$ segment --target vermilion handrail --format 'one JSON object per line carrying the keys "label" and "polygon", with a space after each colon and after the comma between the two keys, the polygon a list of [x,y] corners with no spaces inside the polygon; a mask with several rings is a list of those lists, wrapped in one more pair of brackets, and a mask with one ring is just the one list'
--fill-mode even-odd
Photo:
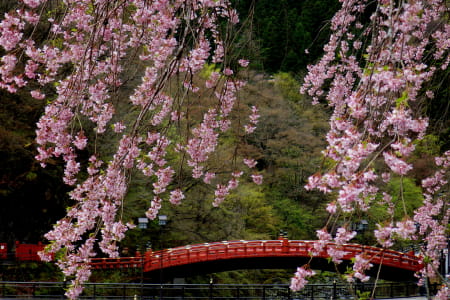
{"label": "vermilion handrail", "polygon": [[[280,239],[279,240],[227,241],[208,243],[190,245],[157,251],[147,251],[144,256],[130,257],[124,257],[116,259],[108,259],[98,258],[92,259],[92,267],[96,269],[125,268],[130,268],[143,267],[144,272],[149,272],[159,269],[201,262],[237,258],[264,257],[310,257],[312,248],[315,241],[294,240]],[[323,251],[313,257],[325,258],[329,257],[326,250],[329,247],[336,247],[340,250],[345,252],[343,260],[349,260],[357,255],[363,255],[374,264],[380,264],[410,271],[417,271],[421,269],[422,265],[419,258],[413,255],[392,250],[356,244],[345,244],[337,247],[335,243],[326,243]]]}

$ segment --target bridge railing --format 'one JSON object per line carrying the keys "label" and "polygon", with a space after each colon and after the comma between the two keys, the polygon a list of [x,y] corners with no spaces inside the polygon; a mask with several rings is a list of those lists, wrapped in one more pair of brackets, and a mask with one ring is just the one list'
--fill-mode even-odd
{"label": "bridge railing", "polygon": [[173,266],[202,261],[249,257],[266,254],[278,254],[283,253],[283,245],[281,240],[274,240],[272,241],[231,241],[210,243],[198,244],[152,252],[151,255],[148,255],[145,263],[145,269],[150,270],[168,266]]}
{"label": "bridge railing", "polygon": [[386,266],[396,267],[413,271],[415,271],[421,266],[418,257],[405,253],[400,252],[393,250],[361,245],[353,244],[346,244],[342,246],[343,250],[349,253],[348,258],[354,257],[357,254],[362,254],[374,264],[382,264]]}
{"label": "bridge railing", "polygon": [[[263,256],[309,256],[312,248],[315,241],[285,240],[268,240],[266,241],[229,241],[210,243],[198,244],[152,252],[146,254],[145,263],[144,267],[146,271],[173,266],[213,260],[240,258]],[[336,247],[345,252],[344,259],[349,260],[359,254],[362,254],[374,264],[382,264],[388,266],[397,267],[413,271],[419,270],[420,266],[418,258],[412,255],[391,250],[355,244],[346,244],[339,246],[333,243],[327,243],[323,251],[315,256],[327,259],[328,255],[326,251],[327,247]]]}
{"label": "bridge railing", "polygon": [[[218,260],[238,258],[257,257],[299,257],[297,256],[309,257],[315,241],[292,240],[280,239],[281,240],[235,241],[226,241],[210,243],[197,244],[151,252],[146,252],[144,256],[130,257],[126,257],[117,259],[99,258],[92,259],[92,266],[97,269],[120,268],[128,268],[143,267],[146,272],[152,271],[158,269],[177,266],[186,264]],[[332,247],[336,247],[345,253],[343,259],[350,260],[357,255],[362,255],[373,264],[382,264],[386,266],[394,267],[412,271],[416,271],[420,269],[421,265],[418,257],[412,255],[391,250],[355,244],[346,244],[337,246],[335,243],[326,243],[325,247],[320,253],[316,253],[315,257],[324,258],[328,258],[327,248]]]}
{"label": "bridge railing", "polygon": [[[330,284],[308,284],[301,292],[292,292],[287,284],[151,284],[129,283],[87,283],[79,299],[188,299],[277,299],[281,300],[306,299],[354,299],[354,296],[362,293],[371,294],[377,299],[382,299],[419,296],[427,291],[419,289],[415,283],[405,282],[407,283],[378,283],[374,292],[374,283],[357,284],[350,288],[345,284],[334,283]],[[67,284],[64,282],[10,282],[0,281],[0,298],[5,299],[17,298],[38,299],[63,299]],[[431,294],[436,293],[436,285],[431,285],[430,290]]]}
{"label": "bridge railing", "polygon": [[144,257],[140,256],[136,256],[138,257],[132,257],[110,258],[93,258],[91,261],[90,265],[91,265],[93,269],[106,269],[129,268],[142,268],[144,264]]}

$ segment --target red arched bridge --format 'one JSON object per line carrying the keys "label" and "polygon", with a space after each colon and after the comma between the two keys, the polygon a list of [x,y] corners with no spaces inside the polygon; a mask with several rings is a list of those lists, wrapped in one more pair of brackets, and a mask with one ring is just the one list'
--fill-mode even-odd
{"label": "red arched bridge", "polygon": [[374,266],[368,273],[373,272],[372,276],[379,272],[379,277],[384,279],[397,281],[412,280],[414,273],[422,267],[420,259],[412,254],[374,247],[355,244],[346,244],[339,246],[333,243],[328,243],[322,252],[317,255],[310,261],[312,248],[314,241],[280,239],[278,240],[227,241],[190,245],[157,251],[147,251],[143,256],[131,257],[124,257],[116,259],[104,258],[93,258],[91,264],[94,269],[141,268],[149,277],[156,278],[164,273],[164,278],[181,277],[202,273],[208,273],[239,269],[291,269],[309,262],[311,268],[316,269],[335,271],[336,267],[330,260],[326,250],[327,247],[334,247],[346,253],[343,258],[344,263],[337,267],[343,272],[357,254],[364,254]]}

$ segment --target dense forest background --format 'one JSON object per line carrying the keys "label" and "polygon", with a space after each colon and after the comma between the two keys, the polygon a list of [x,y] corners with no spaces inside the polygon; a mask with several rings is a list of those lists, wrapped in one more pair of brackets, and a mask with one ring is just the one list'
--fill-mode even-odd
{"label": "dense forest background", "polygon": [[[238,156],[250,155],[258,160],[257,168],[264,174],[264,183],[260,186],[245,182],[218,209],[212,206],[211,189],[195,181],[187,194],[187,199],[179,206],[164,205],[162,213],[168,216],[168,224],[162,229],[156,221],[150,223],[148,228],[131,230],[121,247],[130,252],[143,251],[150,245],[155,249],[209,241],[241,239],[274,239],[283,231],[292,239],[314,239],[315,230],[322,227],[327,217],[322,207],[327,201],[324,195],[316,192],[307,192],[304,188],[307,179],[322,164],[321,151],[325,146],[325,134],[328,129],[328,113],[325,105],[311,106],[309,98],[298,93],[300,82],[308,64],[313,63],[321,54],[329,33],[328,27],[329,21],[339,6],[337,0],[234,0],[241,19],[231,51],[233,56],[248,58],[251,62],[250,69],[241,75],[250,82],[240,95],[243,102],[258,105],[262,117],[254,134],[238,141]],[[16,240],[25,243],[45,242],[43,236],[59,218],[65,215],[65,207],[70,204],[67,193],[70,189],[61,182],[62,167],[59,161],[52,161],[45,170],[33,159],[36,154],[35,135],[35,124],[42,113],[45,103],[23,94],[12,95],[0,90],[1,103],[0,108],[0,241],[13,245]],[[450,83],[448,73],[443,71],[433,82],[438,100],[430,104],[425,103],[423,108],[431,118],[432,130],[416,151],[416,169],[406,180],[409,209],[413,210],[421,200],[420,180],[431,172],[428,167],[433,156],[450,147],[448,113]],[[150,203],[150,183],[136,174],[125,202],[124,217],[136,223]],[[224,164],[226,157],[232,157],[235,150],[226,145],[235,141],[224,139],[216,164]],[[369,225],[383,218],[374,208]],[[371,243],[370,237],[360,236],[361,242]],[[399,182],[393,180],[390,189],[398,189]],[[3,5],[2,14],[10,7]]]}

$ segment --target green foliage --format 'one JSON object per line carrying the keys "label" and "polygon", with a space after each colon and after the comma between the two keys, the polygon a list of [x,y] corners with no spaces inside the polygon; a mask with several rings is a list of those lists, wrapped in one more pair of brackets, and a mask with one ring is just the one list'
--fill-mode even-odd
{"label": "green foliage", "polygon": [[255,269],[250,270],[244,269],[246,270],[241,270],[221,272],[216,273],[207,275],[199,276],[194,276],[186,279],[186,283],[202,283],[209,282],[212,278],[212,282],[216,284],[238,283],[241,284],[288,284],[293,275],[295,271],[294,269],[290,270],[280,269],[267,269],[263,270]]}
{"label": "green foliage", "polygon": [[441,143],[438,136],[432,134],[428,134],[423,137],[424,138],[415,142],[415,146],[416,146],[414,154],[416,157],[419,156],[427,155],[431,156],[435,156],[439,155],[440,151]]}
{"label": "green foliage", "polygon": [[255,75],[250,78],[250,83],[243,92],[243,98],[250,102],[259,99],[258,105],[261,115],[257,130],[250,136],[246,137],[247,144],[240,145],[240,153],[243,157],[248,156],[259,159],[257,168],[264,172],[264,192],[272,205],[279,220],[277,231],[282,230],[287,232],[290,239],[308,239],[315,238],[315,229],[323,226],[326,215],[317,215],[318,209],[328,200],[324,196],[316,192],[306,192],[304,188],[308,177],[314,172],[322,160],[321,152],[325,144],[323,136],[328,127],[326,120],[328,116],[321,110],[311,105],[308,100],[298,94],[299,82],[291,75],[287,73],[278,73],[270,81]]}
{"label": "green foliage", "polygon": [[303,187],[306,183],[308,177],[315,172],[322,159],[321,150],[325,147],[324,134],[328,127],[327,121],[328,116],[323,112],[295,95],[298,91],[299,84],[293,77],[286,73],[281,73],[276,75],[274,80],[259,80],[248,86],[243,92],[246,99],[259,99],[260,119],[257,129],[253,135],[247,137],[247,145],[241,147],[242,156],[249,156],[258,158],[258,168],[265,170],[265,185],[273,191],[277,191],[285,197],[297,200],[316,209],[325,199],[322,195],[320,200],[315,193],[307,193]]}
{"label": "green foliage", "polygon": [[139,268],[131,269],[113,270],[94,270],[91,279],[90,277],[90,282],[112,283],[136,282],[140,281],[141,277],[141,271]]}
{"label": "green foliage", "polygon": [[205,65],[202,70],[200,74],[201,77],[205,79],[211,78],[210,77],[213,72],[217,72],[220,71],[215,64],[205,64]]}
{"label": "green foliage", "polygon": [[22,281],[26,282],[33,281],[63,281],[63,275],[53,263],[33,262],[22,262],[12,265],[0,265],[0,281]]}
{"label": "green foliage", "polygon": [[64,215],[64,207],[67,203],[67,188],[62,182],[62,171],[54,160],[50,160],[46,169],[42,169],[33,157],[38,154],[34,147],[35,125],[43,108],[44,102],[33,99],[25,93],[12,95],[0,90],[2,105],[0,105],[0,164],[1,168],[0,193],[0,201],[2,205],[0,220],[0,242],[8,242],[11,246],[16,240],[34,243],[42,240],[42,235],[49,230],[55,221]]}
{"label": "green foliage", "polygon": [[253,184],[245,184],[230,195],[224,205],[223,209],[231,215],[233,215],[235,220],[238,220],[242,229],[242,237],[245,239],[267,239],[274,236],[277,230],[277,225],[278,221],[274,209],[265,196],[260,187],[256,186]]}
{"label": "green foliage", "polygon": [[396,104],[397,108],[400,107],[407,105],[408,105],[408,93],[405,91],[403,91],[401,97],[397,98],[396,100]]}
{"label": "green foliage", "polygon": [[363,292],[359,290],[357,290],[358,299],[362,300],[366,300],[370,299],[371,295],[371,291],[365,291]]}
{"label": "green foliage", "polygon": [[230,195],[222,205],[216,208],[212,207],[212,200],[211,195],[200,186],[194,187],[187,198],[178,206],[173,206],[167,211],[170,221],[167,229],[171,238],[175,243],[172,245],[182,245],[191,243],[212,241],[246,239],[267,239],[274,236],[276,231],[278,221],[275,212],[262,192],[261,189],[253,184],[243,184],[235,192]]}
{"label": "green foliage", "polygon": [[393,177],[388,184],[388,192],[393,196],[392,200],[395,206],[395,215],[390,215],[386,210],[386,206],[379,204],[373,205],[368,214],[369,217],[373,223],[383,223],[387,221],[393,220],[397,221],[402,220],[405,216],[405,209],[407,215],[411,215],[415,209],[419,207],[422,203],[423,199],[422,191],[420,187],[416,185],[413,179],[406,177]]}
{"label": "green foliage", "polygon": [[[388,186],[390,191],[393,196],[393,202],[396,206],[396,210],[398,213],[394,215],[394,218],[398,220],[404,217],[406,212],[407,215],[412,215],[413,211],[421,205],[423,201],[423,196],[421,188],[415,184],[413,180],[409,178],[404,178],[394,177],[390,181]],[[404,206],[404,210],[402,209]]]}
{"label": "green foliage", "polygon": [[316,215],[310,208],[301,205],[297,202],[291,199],[286,198],[282,199],[276,199],[274,204],[278,214],[279,214],[282,221],[280,225],[280,229],[287,232],[289,239],[315,239],[315,230],[323,224],[321,218]]}
{"label": "green foliage", "polygon": [[446,68],[443,70],[437,66],[437,71],[429,85],[426,88],[433,92],[434,96],[432,99],[424,99],[426,114],[429,118],[431,132],[438,137],[441,147],[443,151],[450,149],[450,88],[449,90],[450,82],[450,69]]}
{"label": "green foliage", "polygon": [[[316,193],[305,191],[303,187],[308,177],[320,161],[320,152],[324,144],[322,134],[327,126],[326,120],[327,116],[297,96],[298,82],[289,74],[281,73],[275,77],[274,84],[250,72],[249,84],[243,92],[242,99],[249,105],[258,102],[261,115],[259,127],[255,133],[240,140],[225,136],[217,152],[212,158],[209,170],[231,170],[242,167],[238,164],[244,156],[258,159],[257,167],[265,176],[263,185],[245,184],[245,177],[241,178],[241,186],[231,194],[219,208],[212,207],[211,187],[198,180],[188,179],[183,173],[177,179],[177,183],[184,187],[186,198],[180,205],[175,206],[165,202],[161,213],[168,216],[169,222],[163,230],[152,221],[146,231],[134,229],[122,243],[122,247],[134,251],[151,243],[155,250],[163,245],[171,247],[200,242],[239,239],[261,239],[276,238],[280,229],[288,232],[291,239],[314,238],[315,227],[321,227],[326,216],[317,216],[317,210],[326,199]],[[152,197],[149,179],[137,173],[132,175],[133,180],[126,198],[123,215],[124,221],[130,221],[142,216]]]}
{"label": "green foliage", "polygon": [[283,97],[290,102],[297,104],[307,104],[310,100],[305,96],[299,93],[299,88],[300,84],[291,74],[283,72],[279,72],[274,75],[274,80],[275,86],[280,92]]}
{"label": "green foliage", "polygon": [[[322,53],[322,48],[327,39],[329,31],[326,22],[331,19],[338,6],[338,1],[332,0],[306,0],[300,1],[280,0],[276,1],[270,0],[234,0],[233,4],[237,8],[245,27],[249,28],[253,39],[257,41],[252,44],[260,55],[255,58],[260,61],[259,65],[266,71],[271,73],[280,71],[289,72],[298,72],[302,70]],[[254,15],[252,20],[248,20],[249,13]],[[305,49],[309,49],[309,55],[305,55]],[[249,56],[250,60],[254,61],[254,57]]]}
{"label": "green foliage", "polygon": [[325,284],[331,284],[340,280],[342,279],[340,277],[338,273],[328,271],[316,270],[316,275],[308,279],[310,283]]}
{"label": "green foliage", "polygon": [[29,172],[25,175],[26,180],[31,181],[35,180],[37,178],[37,174],[34,172],[31,171]]}

